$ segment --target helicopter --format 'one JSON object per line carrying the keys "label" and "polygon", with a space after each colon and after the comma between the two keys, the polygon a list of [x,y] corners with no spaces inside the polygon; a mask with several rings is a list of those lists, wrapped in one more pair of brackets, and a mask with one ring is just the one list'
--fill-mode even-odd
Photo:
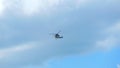
{"label": "helicopter", "polygon": [[59,32],[53,34],[55,38],[56,39],[60,39],[64,37],[59,34],[61,31],[57,31]]}

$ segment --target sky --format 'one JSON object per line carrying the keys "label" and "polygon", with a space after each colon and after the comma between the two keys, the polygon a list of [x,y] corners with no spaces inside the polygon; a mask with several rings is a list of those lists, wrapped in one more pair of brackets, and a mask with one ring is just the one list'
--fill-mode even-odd
{"label": "sky", "polygon": [[[120,14],[120,0],[0,0],[0,68],[120,68]],[[57,31],[61,31],[60,34],[64,37],[61,39],[55,39],[53,34],[59,32]]]}

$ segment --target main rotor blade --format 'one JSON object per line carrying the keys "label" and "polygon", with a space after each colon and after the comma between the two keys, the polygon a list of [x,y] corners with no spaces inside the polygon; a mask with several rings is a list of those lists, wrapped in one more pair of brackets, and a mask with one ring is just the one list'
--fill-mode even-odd
{"label": "main rotor blade", "polygon": [[60,29],[57,34],[58,34],[62,31]]}
{"label": "main rotor blade", "polygon": [[49,35],[55,35],[55,33],[49,33]]}

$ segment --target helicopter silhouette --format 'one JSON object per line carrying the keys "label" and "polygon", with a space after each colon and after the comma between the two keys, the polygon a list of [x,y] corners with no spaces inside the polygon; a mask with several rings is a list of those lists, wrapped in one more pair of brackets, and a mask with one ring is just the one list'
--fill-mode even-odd
{"label": "helicopter silhouette", "polygon": [[53,34],[56,39],[60,39],[64,37],[60,35],[60,33],[61,31],[58,32]]}

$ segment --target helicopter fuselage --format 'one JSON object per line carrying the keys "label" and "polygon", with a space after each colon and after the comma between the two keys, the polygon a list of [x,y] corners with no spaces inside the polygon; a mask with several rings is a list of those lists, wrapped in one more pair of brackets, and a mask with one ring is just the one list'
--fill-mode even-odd
{"label": "helicopter fuselage", "polygon": [[60,34],[55,34],[55,38],[63,38],[63,36],[58,35]]}

